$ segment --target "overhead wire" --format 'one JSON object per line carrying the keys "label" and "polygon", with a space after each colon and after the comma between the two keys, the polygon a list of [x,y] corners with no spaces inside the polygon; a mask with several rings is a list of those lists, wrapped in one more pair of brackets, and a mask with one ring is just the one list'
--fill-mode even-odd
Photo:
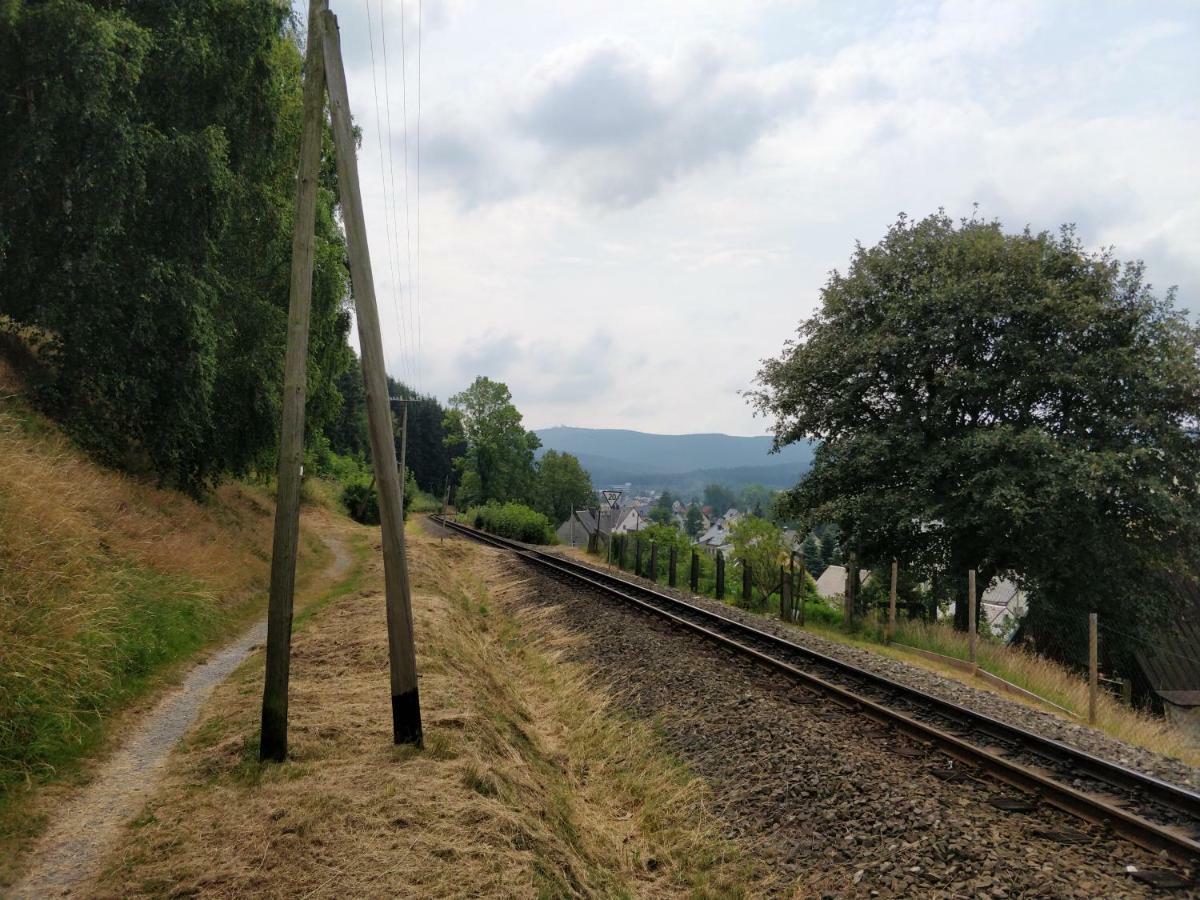
{"label": "overhead wire", "polygon": [[[407,369],[410,354],[406,350],[407,341],[398,299],[399,291],[399,279],[395,251],[398,242],[394,239],[391,212],[394,208],[394,175],[393,171],[391,204],[389,204],[388,178],[383,143],[383,117],[380,110],[378,86],[378,69],[375,53],[375,33],[370,0],[365,0],[372,71],[372,81],[376,120],[376,130],[384,208],[385,237],[387,244],[387,254],[392,286],[392,298],[400,347],[400,369],[397,373],[402,380],[408,380]],[[382,18],[382,0],[381,5],[381,31],[384,26]],[[386,67],[386,44],[384,40],[385,65]],[[386,90],[386,71],[385,67],[385,94]],[[390,125],[388,130],[390,147]]]}
{"label": "overhead wire", "polygon": [[[415,293],[413,276],[411,210],[409,187],[409,143],[407,101],[408,96],[407,79],[407,53],[406,20],[404,0],[400,0],[401,24],[402,115],[403,119],[403,149],[406,251],[408,283],[409,289],[408,322],[410,334],[415,334],[415,321],[414,317]],[[415,362],[418,383],[420,380],[420,360],[418,352]]]}
{"label": "overhead wire", "polygon": [[417,88],[415,189],[416,197],[416,240],[415,261],[416,277],[413,288],[417,312],[417,353],[418,361],[422,366],[422,381],[423,379],[423,343],[421,281],[421,152],[422,66],[423,0],[418,0],[417,37]]}
{"label": "overhead wire", "polygon": [[[390,86],[390,73],[386,37],[387,33],[384,0],[379,0],[381,43],[383,59],[385,105],[388,137],[388,168],[391,180],[391,207],[393,247],[397,261],[397,271],[400,271],[399,254],[399,225],[396,204],[395,162],[393,153]],[[402,355],[407,356],[408,385],[411,389],[419,391],[414,344],[411,332],[405,317],[411,320],[411,242],[408,241],[408,269],[409,303],[405,304],[403,282],[396,292],[399,299],[398,315],[401,333],[408,332],[408,347],[402,347]],[[407,120],[404,124],[405,158],[407,160]],[[401,3],[402,55],[403,49],[404,9]],[[406,180],[405,201],[407,211],[408,200]]]}

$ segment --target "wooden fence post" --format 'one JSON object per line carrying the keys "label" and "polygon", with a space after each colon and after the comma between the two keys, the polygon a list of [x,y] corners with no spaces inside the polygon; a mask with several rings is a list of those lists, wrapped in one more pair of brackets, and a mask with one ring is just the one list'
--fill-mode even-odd
{"label": "wooden fence post", "polygon": [[700,562],[698,552],[693,548],[691,552],[690,573],[690,587],[693,593],[698,593],[699,587]]}
{"label": "wooden fence post", "polygon": [[798,609],[797,620],[802,627],[805,623],[806,571],[806,565],[802,558],[798,574],[798,581],[793,586],[793,597]]}
{"label": "wooden fence post", "polygon": [[1097,710],[1098,678],[1098,615],[1094,612],[1089,614],[1089,689],[1088,720],[1089,724],[1095,725]]}
{"label": "wooden fence post", "polygon": [[633,570],[635,575],[642,575],[642,548],[640,536],[635,538],[635,549],[634,568]]}
{"label": "wooden fence post", "polygon": [[677,548],[673,545],[669,548],[668,577],[668,583],[670,587],[677,587]]}
{"label": "wooden fence post", "polygon": [[751,605],[752,597],[752,586],[750,566],[746,559],[741,559],[742,571],[742,599],[744,604],[748,609]]}
{"label": "wooden fence post", "polygon": [[893,639],[896,627],[896,611],[898,576],[898,560],[894,558],[891,564],[891,573],[889,599],[888,622],[886,637],[888,643]]}
{"label": "wooden fence post", "polygon": [[792,592],[791,588],[793,575],[793,571],[786,569],[781,564],[780,569],[780,619],[784,621],[791,621],[792,615]]}
{"label": "wooden fence post", "polygon": [[725,593],[725,563],[722,551],[716,550],[716,582],[715,589],[716,599],[723,600]]}
{"label": "wooden fence post", "polygon": [[656,541],[651,540],[650,544],[649,563],[649,570],[646,576],[652,581],[657,582],[657,553],[658,547]]}
{"label": "wooden fence post", "polygon": [[855,591],[857,584],[857,556],[855,552],[850,552],[848,556],[847,565],[846,582],[844,595],[843,624],[845,628],[849,629],[853,628],[855,617]]}
{"label": "wooden fence post", "polygon": [[968,629],[969,657],[973,675],[977,674],[977,660],[976,655],[977,649],[976,570],[972,568],[968,572],[968,609],[969,625]]}

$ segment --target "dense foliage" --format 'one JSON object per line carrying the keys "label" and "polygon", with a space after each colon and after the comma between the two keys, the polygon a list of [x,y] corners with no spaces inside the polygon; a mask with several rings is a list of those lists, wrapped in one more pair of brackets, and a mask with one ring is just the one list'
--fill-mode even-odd
{"label": "dense foliage", "polygon": [[515,502],[501,503],[492,502],[484,505],[473,507],[466,512],[465,519],[471,526],[491,532],[498,535],[531,544],[551,544],[556,542],[554,530],[546,516],[526,506]]}
{"label": "dense foliage", "polygon": [[[341,500],[347,512],[354,520],[367,525],[379,525],[381,520],[377,489],[374,480],[361,476],[346,483],[342,491]],[[406,469],[403,499],[403,512],[406,519],[419,491],[411,470]]]}
{"label": "dense foliage", "polygon": [[781,529],[764,518],[748,515],[740,518],[731,526],[730,535],[733,545],[733,556],[744,565],[748,565],[752,582],[765,596],[775,590],[780,580],[780,566],[788,559],[789,549]]}
{"label": "dense foliage", "polygon": [[541,444],[537,436],[523,427],[521,414],[512,402],[511,393],[506,385],[480,375],[468,388],[450,398],[450,407],[445,420],[448,441],[464,443],[466,450],[455,463],[460,473],[458,496],[459,505],[526,499],[532,494],[534,470],[534,453]]}
{"label": "dense foliage", "polygon": [[1005,234],[998,223],[973,220],[956,223],[940,213],[915,223],[902,217],[875,248],[857,248],[847,272],[830,276],[817,314],[801,324],[798,338],[760,369],[755,405],[774,420],[777,445],[808,439],[821,441],[812,471],[784,499],[785,512],[810,522],[835,521],[843,531],[841,542],[867,562],[900,557],[905,566],[931,574],[941,594],[961,599],[964,572],[977,567],[982,585],[1001,573],[1014,573],[1032,590],[1027,630],[1046,648],[1070,654],[1078,647],[1055,646],[1051,620],[1073,622],[1070,632],[1082,639],[1085,613],[1095,609],[1114,632],[1135,633],[1161,617],[1167,592],[1154,589],[1154,575],[1162,571],[1195,572],[1200,543],[1200,454],[1195,423],[1200,404],[1200,336],[1175,307],[1173,293],[1153,295],[1140,264],[1121,265],[1108,253],[1088,253],[1068,228],[1060,234]]}
{"label": "dense foliage", "polygon": [[533,505],[556,525],[566,522],[574,509],[592,508],[597,502],[589,474],[572,454],[549,450],[536,462],[533,487]]}
{"label": "dense foliage", "polygon": [[[47,329],[54,337],[42,359],[40,397],[87,447],[108,461],[147,470],[193,491],[223,472],[240,473],[270,462],[275,448],[286,319],[291,221],[300,124],[300,55],[289,33],[287,3],[220,0],[158,2],[61,0],[51,3],[5,3],[0,13],[0,314]],[[309,427],[317,430],[337,407],[336,377],[348,366],[345,254],[333,213],[337,193],[331,166],[325,166],[318,205],[308,408]]]}

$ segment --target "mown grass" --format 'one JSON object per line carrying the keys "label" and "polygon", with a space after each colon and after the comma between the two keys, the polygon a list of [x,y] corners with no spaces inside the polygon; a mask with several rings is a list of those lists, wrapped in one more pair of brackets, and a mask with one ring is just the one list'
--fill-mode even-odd
{"label": "mown grass", "polygon": [[[591,672],[562,658],[572,637],[551,625],[544,612],[521,610],[520,583],[499,582],[484,549],[431,537],[415,522],[410,541],[425,747],[391,747],[386,693],[386,640],[378,594],[351,594],[296,627],[295,654],[306,663],[295,672],[289,760],[263,766],[254,759],[261,657],[255,656],[217,689],[202,721],[173,759],[163,788],[109,861],[99,892],[114,895],[258,894],[285,883],[296,896],[352,895],[604,897],[733,897],[764,894],[770,878],[736,843],[726,840],[708,810],[709,788],[666,751],[651,724],[629,719],[597,688]],[[379,566],[371,563],[367,587],[379,590]]]}

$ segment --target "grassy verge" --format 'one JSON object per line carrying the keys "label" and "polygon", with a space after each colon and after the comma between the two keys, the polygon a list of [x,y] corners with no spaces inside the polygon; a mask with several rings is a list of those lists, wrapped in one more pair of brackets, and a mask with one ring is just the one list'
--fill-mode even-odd
{"label": "grassy verge", "polygon": [[[1079,674],[1051,660],[993,641],[979,640],[976,657],[979,667],[1074,713],[1074,717],[1068,717],[1054,709],[1007,693],[1003,696],[1079,724],[1085,724],[1088,705],[1088,686]],[[1113,738],[1195,765],[1200,765],[1200,750],[1161,717],[1125,705],[1114,695],[1102,690],[1098,699],[1096,728]],[[814,624],[811,620],[805,628],[824,638],[879,653],[915,666],[927,669],[983,690],[996,691],[969,674],[950,666],[940,666],[898,646],[884,643],[883,627],[876,621],[867,622],[850,634],[841,628],[840,621]],[[968,659],[968,637],[948,625],[917,622],[900,622],[895,637],[897,643],[962,660]]]}
{"label": "grassy verge", "polygon": [[[763,890],[763,877],[707,814],[707,788],[664,751],[650,726],[629,720],[592,687],[587,672],[559,658],[567,637],[512,603],[521,585],[496,585],[487,549],[426,536],[419,525],[409,530],[426,741],[424,750],[391,747],[384,631],[380,596],[362,590],[320,610],[296,631],[290,757],[285,764],[260,766],[254,758],[261,657],[256,657],[218,689],[183,751],[173,758],[166,782],[112,856],[98,891],[123,896],[193,892],[236,896],[280,889],[302,896],[738,896]],[[379,587],[378,562],[373,560],[366,588]]]}
{"label": "grassy verge", "polygon": [[[268,575],[272,504],[264,489],[229,483],[201,503],[96,466],[74,448],[53,424],[26,406],[11,372],[0,368],[0,884],[20,848],[41,830],[44,818],[43,787],[86,777],[84,762],[104,748],[121,713],[142,702],[200,651],[239,631],[262,610]],[[299,581],[305,585],[327,564],[331,553],[308,527],[303,531]]]}

